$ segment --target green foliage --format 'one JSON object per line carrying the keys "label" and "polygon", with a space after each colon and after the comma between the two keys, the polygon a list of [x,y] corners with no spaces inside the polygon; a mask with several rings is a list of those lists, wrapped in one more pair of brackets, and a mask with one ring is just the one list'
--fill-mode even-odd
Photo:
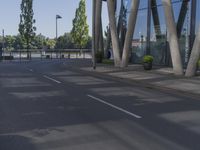
{"label": "green foliage", "polygon": [[47,38],[44,43],[44,46],[47,46],[48,49],[54,49],[56,45],[56,40]]}
{"label": "green foliage", "polygon": [[200,67],[200,58],[198,61],[198,67]]}
{"label": "green foliage", "polygon": [[143,58],[143,63],[152,63],[154,59],[153,56],[149,55],[145,55]]}
{"label": "green foliage", "polygon": [[46,40],[46,37],[41,34],[37,35],[36,35],[32,41],[31,48],[36,49],[42,49]]}
{"label": "green foliage", "polygon": [[[12,46],[15,50],[20,49],[25,49],[26,48],[26,44],[25,43],[22,39],[21,35],[17,34],[19,35],[13,37],[15,37],[15,40]],[[6,41],[5,40],[5,42],[6,42]]]}
{"label": "green foliage", "polygon": [[114,65],[114,60],[108,59],[103,59],[103,63],[102,61],[103,64]]}
{"label": "green foliage", "polygon": [[[4,45],[6,47],[4,47],[6,51],[10,51],[14,50],[25,49],[27,48],[26,44],[22,39],[21,35],[19,35],[13,36],[9,35],[4,38]],[[29,47],[29,48],[34,49],[41,49],[45,46],[49,49],[54,49],[56,44],[56,40],[47,38],[41,34],[38,35],[36,35],[32,41]],[[2,43],[3,42],[3,38],[1,35],[0,37],[0,43]]]}
{"label": "green foliage", "polygon": [[5,44],[5,49],[8,51],[10,51],[14,49],[13,46],[15,39],[15,37],[13,36],[7,35],[9,36],[6,36],[4,40],[6,41]]}
{"label": "green foliage", "polygon": [[85,0],[80,0],[79,6],[76,10],[75,18],[73,20],[73,27],[71,32],[72,38],[72,39],[74,43],[77,47],[78,48],[83,48],[87,45],[89,38],[89,27],[87,23],[86,8]]}
{"label": "green foliage", "polygon": [[[36,35],[32,40],[32,41],[29,46],[30,49],[42,49],[45,47],[48,49],[52,49],[56,48],[61,49],[75,49],[76,47],[73,42],[72,39],[71,34],[69,33],[65,33],[64,35],[59,37],[57,40],[57,43],[55,39],[52,39],[48,38],[41,34]],[[7,35],[4,39],[4,49],[7,51],[18,50],[22,49],[26,49],[27,47],[26,43],[25,42],[20,34],[13,36],[11,35]],[[90,36],[89,39],[85,47],[83,48],[91,49],[92,38]],[[0,36],[0,43],[3,43],[3,38],[4,37]]]}
{"label": "green foliage", "polygon": [[73,49],[75,46],[72,40],[72,37],[70,33],[66,33],[62,36],[61,36],[57,39],[56,48],[61,49]]}
{"label": "green foliage", "polygon": [[33,40],[35,35],[36,27],[32,25],[35,23],[35,19],[33,19],[33,14],[34,16],[33,9],[33,0],[22,0],[21,4],[21,8],[20,21],[19,28],[18,30],[20,34],[23,41],[25,42],[27,49],[29,49],[32,41]]}

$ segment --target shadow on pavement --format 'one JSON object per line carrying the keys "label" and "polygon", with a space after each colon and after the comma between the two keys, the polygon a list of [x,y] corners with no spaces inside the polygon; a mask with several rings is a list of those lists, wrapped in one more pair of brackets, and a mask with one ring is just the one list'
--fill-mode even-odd
{"label": "shadow on pavement", "polygon": [[2,135],[4,136],[0,136],[0,149],[3,150],[36,150],[35,146],[33,145],[29,139],[22,136],[12,135]]}

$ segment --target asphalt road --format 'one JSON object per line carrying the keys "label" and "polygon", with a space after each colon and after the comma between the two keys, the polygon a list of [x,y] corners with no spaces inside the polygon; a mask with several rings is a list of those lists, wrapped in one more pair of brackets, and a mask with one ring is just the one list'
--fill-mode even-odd
{"label": "asphalt road", "polygon": [[91,65],[87,60],[66,60],[64,61],[42,61],[3,63],[0,64],[0,150],[200,150],[200,99],[196,98],[190,98],[184,93],[181,95],[174,92],[171,94],[162,90],[146,87],[137,83],[129,83],[102,75],[88,73],[80,70],[80,67]]}

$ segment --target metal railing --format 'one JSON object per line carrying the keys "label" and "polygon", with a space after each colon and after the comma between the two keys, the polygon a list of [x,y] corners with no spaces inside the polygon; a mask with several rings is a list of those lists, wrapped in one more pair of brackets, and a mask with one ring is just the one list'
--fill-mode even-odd
{"label": "metal railing", "polygon": [[2,59],[5,60],[23,60],[42,59],[78,59],[89,59],[92,57],[91,54],[91,49],[61,49],[63,50],[57,49],[50,49],[46,50],[40,49],[32,49],[30,50],[22,50],[4,51],[2,53]]}

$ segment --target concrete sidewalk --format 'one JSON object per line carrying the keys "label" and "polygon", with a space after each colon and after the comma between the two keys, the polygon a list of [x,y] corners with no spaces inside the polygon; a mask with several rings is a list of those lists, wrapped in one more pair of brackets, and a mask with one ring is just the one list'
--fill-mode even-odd
{"label": "concrete sidewalk", "polygon": [[117,78],[130,80],[140,82],[147,85],[171,89],[185,92],[193,94],[200,94],[200,76],[195,77],[191,78],[187,78],[182,76],[174,76],[173,73],[172,68],[155,67],[150,71],[146,71],[144,70],[142,65],[131,65],[128,67],[124,69],[120,68],[116,68],[112,66],[108,65],[99,65],[101,66],[97,66],[96,70],[94,70],[90,67],[81,68],[83,69],[81,70],[87,71],[101,73],[108,76],[117,77]]}

